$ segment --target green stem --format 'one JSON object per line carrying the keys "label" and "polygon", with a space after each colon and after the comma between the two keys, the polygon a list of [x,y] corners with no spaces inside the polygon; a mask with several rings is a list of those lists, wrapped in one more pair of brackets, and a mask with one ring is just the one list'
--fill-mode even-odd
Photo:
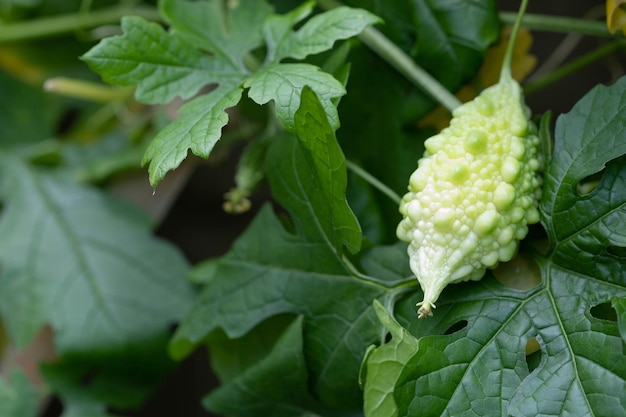
{"label": "green stem", "polygon": [[[423,90],[442,105],[451,111],[461,105],[460,101],[427,72],[417,65],[406,53],[379,31],[372,27],[366,27],[359,36],[362,42],[403,75],[412,83],[419,88]],[[318,5],[326,10],[342,6],[342,4],[334,0],[318,0]]]}
{"label": "green stem", "polygon": [[573,61],[554,71],[548,75],[534,82],[528,84],[524,86],[524,94],[530,94],[537,91],[562,79],[586,66],[591,64],[604,57],[611,54],[620,49],[626,47],[626,40],[619,40],[603,46]]}
{"label": "green stem", "polygon": [[150,20],[160,21],[161,17],[156,9],[151,7],[132,7],[125,6],[121,7],[114,7],[100,10],[92,11],[87,14],[82,12],[49,17],[28,21],[13,24],[3,25],[0,31],[0,42],[7,42],[22,41],[71,33],[75,31],[81,30],[106,24],[117,23],[123,16],[130,15],[140,16]]}
{"label": "green stem", "polygon": [[390,198],[395,204],[400,204],[402,198],[390,188],[384,184],[376,178],[360,167],[354,163],[348,160],[345,161],[345,162],[348,169],[350,170],[360,177],[375,188]]}
{"label": "green stem", "polygon": [[48,92],[89,101],[105,103],[113,101],[120,101],[125,100],[131,97],[134,90],[134,87],[114,87],[107,85],[81,80],[63,77],[49,78],[44,84],[44,90]]}
{"label": "green stem", "polygon": [[[573,32],[588,35],[604,37],[615,37],[618,35],[614,35],[609,32],[605,22],[577,18],[531,14],[524,15],[524,22],[523,26],[532,30],[554,32],[571,33]],[[500,12],[499,15],[501,22],[508,25],[512,25],[516,21],[517,13],[513,12]]]}
{"label": "green stem", "polygon": [[511,64],[515,46],[517,35],[528,4],[528,0],[522,0],[513,28],[510,35],[506,51],[501,69],[500,80],[508,80],[512,79],[511,70]]}
{"label": "green stem", "polygon": [[427,72],[420,67],[401,49],[375,28],[367,27],[359,36],[361,41],[403,75],[412,83],[423,90],[442,105],[450,111],[461,105],[460,101]]}

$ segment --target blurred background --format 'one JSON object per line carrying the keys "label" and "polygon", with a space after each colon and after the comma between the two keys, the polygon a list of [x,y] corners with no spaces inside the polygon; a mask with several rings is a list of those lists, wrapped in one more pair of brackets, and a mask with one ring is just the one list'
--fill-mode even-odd
{"label": "blurred background", "polygon": [[[251,210],[237,215],[226,213],[223,208],[224,196],[233,186],[236,166],[243,144],[218,147],[207,162],[193,157],[161,187],[149,208],[160,221],[155,233],[179,247],[192,264],[226,253],[235,238],[239,236],[254,216],[261,203],[269,198],[268,190],[263,187],[251,197]],[[205,417],[212,415],[202,409],[200,399],[219,383],[210,371],[207,351],[198,350],[173,371],[143,408],[136,411],[110,410],[119,415],[142,417]],[[618,50],[548,86],[527,94],[527,103],[535,115],[551,110],[555,117],[569,110],[578,99],[598,83],[611,83],[624,74],[624,50]],[[528,63],[530,72],[525,81],[527,85],[537,82],[541,77],[566,63],[574,61],[610,42],[606,38],[537,31],[532,31],[529,54],[536,58]],[[605,1],[597,0],[545,1],[531,0],[527,13],[580,17],[604,21]],[[58,58],[45,57],[54,72],[54,63],[58,63],[65,76],[82,73],[85,65],[77,60],[74,66],[66,66],[67,61],[84,53],[88,48],[83,44],[60,37],[43,40]],[[153,196],[144,172],[133,174],[121,183],[112,185],[115,192],[143,204]],[[37,79],[39,67],[18,67],[0,42],[0,77],[17,77],[26,82]],[[81,117],[82,104],[66,107],[62,113],[41,116],[51,120],[52,129],[60,134],[72,129],[73,124]],[[19,102],[20,87],[12,91],[0,91],[0,110],[12,113],[11,106]],[[41,417],[58,417],[62,411],[60,402],[53,398],[44,407]],[[497,0],[502,11],[516,12],[520,1]],[[290,8],[298,1],[279,1],[281,7]],[[19,44],[10,44],[10,50],[13,55],[21,50]],[[0,11],[11,1],[0,0]],[[4,133],[8,127],[0,127],[0,133]],[[29,47],[23,46],[24,53],[29,53]],[[73,1],[79,7],[84,3]],[[71,37],[81,37],[80,32]]]}

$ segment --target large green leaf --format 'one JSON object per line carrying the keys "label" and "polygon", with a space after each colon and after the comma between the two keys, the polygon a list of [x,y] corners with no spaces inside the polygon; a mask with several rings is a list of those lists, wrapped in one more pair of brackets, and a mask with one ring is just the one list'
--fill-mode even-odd
{"label": "large green leaf", "polygon": [[[617,158],[626,153],[626,138],[624,134],[626,109],[626,95],[618,93],[626,90],[626,77],[610,87],[598,86],[591,91],[567,114],[558,118],[555,132],[556,138],[553,161],[547,171],[541,207],[543,221],[549,234],[556,257],[566,257],[559,262],[567,266],[571,259],[575,265],[581,264],[585,273],[617,280],[623,279],[623,260],[606,250],[611,247],[626,248],[626,230],[623,226],[626,222],[626,186],[624,182],[624,160]],[[578,185],[590,176],[604,170],[602,177],[596,188],[586,195],[579,195]]]}
{"label": "large green leaf", "polygon": [[[344,244],[351,253],[359,252],[361,244],[361,230],[357,220],[347,203],[346,198],[347,175],[344,157],[335,137],[334,132],[327,119],[323,107],[311,89],[306,86],[302,93],[300,106],[295,115],[295,132],[298,139],[298,145],[289,137],[285,137],[283,141],[292,141],[293,146],[276,146],[272,149],[280,149],[270,154],[269,159],[280,164],[292,164],[289,168],[276,170],[271,167],[269,171],[275,196],[283,205],[297,211],[296,217],[300,219],[315,218],[320,220],[313,222],[305,221],[301,227],[305,230],[311,227],[318,229],[314,232],[304,232],[309,236],[316,232],[325,239],[341,254]],[[289,171],[292,175],[286,176]]]}
{"label": "large green leaf", "polygon": [[168,327],[180,318],[191,299],[192,291],[185,279],[188,264],[175,248],[151,236],[147,219],[144,215],[94,189],[82,186],[67,178],[35,170],[18,160],[5,155],[2,159],[2,197],[4,204],[0,225],[0,263],[3,269],[0,284],[0,308],[8,333],[17,344],[24,347],[46,322],[55,329],[56,346],[60,353],[130,347],[167,331]]}
{"label": "large green leaf", "polygon": [[359,279],[351,276],[336,256],[335,249],[326,242],[310,241],[300,235],[294,235],[286,231],[269,207],[265,206],[251,225],[225,257],[220,260],[205,288],[176,333],[170,350],[176,358],[186,355],[210,333],[219,327],[231,338],[240,337],[264,320],[278,314],[291,313],[305,315],[305,350],[314,392],[324,402],[342,409],[360,409],[361,397],[357,382],[359,364],[367,347],[378,340],[380,329],[370,303],[375,298],[386,297],[387,291],[384,285],[374,280]]}
{"label": "large green leaf", "polygon": [[[372,412],[371,416],[491,415],[495,409],[498,415],[524,416],[599,415],[626,416],[626,363],[623,359],[624,346],[623,335],[624,310],[621,305],[626,296],[626,260],[623,256],[626,197],[623,121],[626,117],[626,78],[610,87],[598,87],[580,100],[570,113],[561,116],[557,122],[554,156],[547,169],[542,203],[542,220],[550,238],[550,248],[546,254],[535,254],[536,268],[542,275],[541,285],[529,291],[520,291],[504,287],[490,276],[477,283],[458,284],[447,288],[433,319],[416,321],[414,317],[414,304],[418,297],[411,296],[396,306],[397,319],[419,339],[417,352],[407,361],[401,374],[384,392],[392,393],[398,413]],[[579,195],[575,188],[579,182],[606,165],[596,189],[585,195]],[[541,359],[534,366],[526,359],[525,350],[531,338],[539,343]],[[619,323],[597,312],[597,306],[611,303],[616,307]],[[533,274],[533,268],[523,269],[518,274]],[[602,115],[591,116],[591,107]],[[390,372],[396,369],[394,363],[388,363]],[[508,268],[509,274],[515,274],[516,269]]]}

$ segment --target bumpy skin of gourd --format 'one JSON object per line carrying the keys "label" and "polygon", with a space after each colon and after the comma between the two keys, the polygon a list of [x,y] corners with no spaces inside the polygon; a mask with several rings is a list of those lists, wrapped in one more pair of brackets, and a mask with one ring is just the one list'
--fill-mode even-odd
{"label": "bumpy skin of gourd", "polygon": [[509,78],[483,91],[477,98],[459,107],[454,111],[450,126],[426,141],[424,156],[418,162],[418,167],[410,178],[409,191],[403,198],[399,209],[404,218],[397,227],[397,234],[400,239],[409,242],[410,267],[424,291],[424,300],[419,304],[419,318],[432,315],[432,307],[447,284],[482,278],[487,268],[495,267],[500,261],[509,261],[516,253],[519,242],[528,232],[528,225],[540,221],[537,209],[541,181],[538,171],[540,164],[538,150],[539,139],[529,118],[529,111],[523,103],[521,88],[515,81]]}

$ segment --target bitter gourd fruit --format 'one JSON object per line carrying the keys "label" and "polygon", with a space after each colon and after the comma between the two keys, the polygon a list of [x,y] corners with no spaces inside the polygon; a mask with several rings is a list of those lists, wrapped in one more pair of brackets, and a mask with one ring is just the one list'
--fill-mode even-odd
{"label": "bitter gourd fruit", "polygon": [[487,268],[493,268],[500,262],[511,260],[516,253],[519,243],[528,233],[528,225],[539,222],[538,203],[540,192],[541,178],[538,172],[540,167],[539,141],[534,124],[530,120],[530,110],[525,106],[521,86],[510,76],[510,69],[503,68],[499,83],[486,89],[473,100],[454,109],[449,127],[425,141],[425,151],[409,181],[409,187],[400,204],[400,212],[403,217],[397,228],[397,236],[407,243],[411,269],[417,278],[424,293],[423,301],[419,305],[419,318],[432,315],[432,309],[443,289],[450,283],[481,279]]}

